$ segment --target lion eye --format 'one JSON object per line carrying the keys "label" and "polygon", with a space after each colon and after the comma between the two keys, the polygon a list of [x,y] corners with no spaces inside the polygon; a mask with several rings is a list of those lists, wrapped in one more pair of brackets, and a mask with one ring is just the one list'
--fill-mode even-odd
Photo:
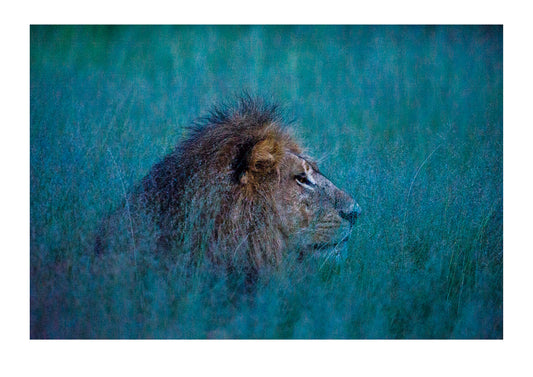
{"label": "lion eye", "polygon": [[304,173],[300,174],[299,174],[294,177],[297,183],[303,186],[305,186],[312,189],[315,184],[308,179],[306,174]]}

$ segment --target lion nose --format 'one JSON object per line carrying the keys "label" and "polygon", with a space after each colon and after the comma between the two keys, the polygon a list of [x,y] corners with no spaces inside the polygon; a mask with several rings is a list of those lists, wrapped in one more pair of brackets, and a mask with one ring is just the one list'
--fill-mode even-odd
{"label": "lion nose", "polygon": [[357,203],[354,203],[354,204],[350,210],[346,211],[340,211],[340,216],[344,219],[348,221],[349,221],[350,225],[354,225],[354,224],[356,220],[360,215],[362,211],[360,207]]}

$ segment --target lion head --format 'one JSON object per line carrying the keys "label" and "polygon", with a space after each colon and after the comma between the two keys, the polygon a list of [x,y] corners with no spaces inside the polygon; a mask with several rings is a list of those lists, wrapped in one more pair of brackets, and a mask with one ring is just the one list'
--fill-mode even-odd
{"label": "lion head", "polygon": [[235,106],[219,107],[193,125],[189,136],[171,153],[153,167],[134,192],[131,202],[140,203],[149,210],[159,229],[158,247],[172,253],[184,251],[197,256],[205,256],[212,262],[238,268],[257,270],[266,265],[278,265],[288,250],[295,249],[301,253],[322,251],[334,248],[347,240],[352,226],[360,212],[359,207],[347,193],[338,188],[322,174],[314,161],[306,155],[289,134],[279,114],[277,106],[244,96]]}

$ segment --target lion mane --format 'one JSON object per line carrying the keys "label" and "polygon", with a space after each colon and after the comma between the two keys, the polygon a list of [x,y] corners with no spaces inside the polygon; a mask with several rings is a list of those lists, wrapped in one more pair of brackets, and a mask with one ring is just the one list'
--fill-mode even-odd
{"label": "lion mane", "polygon": [[189,137],[170,154],[154,166],[147,176],[142,180],[141,200],[154,209],[154,213],[161,231],[160,244],[167,249],[178,243],[184,244],[192,251],[204,250],[211,261],[240,265],[247,264],[256,269],[266,264],[276,264],[280,261],[286,238],[279,223],[282,219],[275,204],[275,192],[281,188],[277,183],[283,155],[286,150],[298,154],[302,151],[284,129],[278,106],[245,96],[234,106],[217,107],[207,116],[196,122],[191,129]]}

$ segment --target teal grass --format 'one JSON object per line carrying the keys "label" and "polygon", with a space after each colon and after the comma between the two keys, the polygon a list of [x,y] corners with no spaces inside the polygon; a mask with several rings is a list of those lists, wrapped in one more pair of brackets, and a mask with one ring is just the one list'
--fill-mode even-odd
{"label": "teal grass", "polygon": [[[31,26],[30,155],[30,334],[32,338],[357,338],[369,339],[425,338],[503,338],[503,150],[503,75],[502,26],[239,26],[132,26]],[[226,101],[243,90],[279,100],[294,123],[295,134],[330,179],[357,199],[363,209],[341,262],[288,258],[278,269],[261,275],[254,291],[241,293],[229,277],[214,275],[200,268],[166,263],[141,242],[136,243],[134,259],[128,249],[101,258],[93,255],[94,238],[101,220],[124,200],[125,193],[186,135],[186,126],[216,103]]]}

